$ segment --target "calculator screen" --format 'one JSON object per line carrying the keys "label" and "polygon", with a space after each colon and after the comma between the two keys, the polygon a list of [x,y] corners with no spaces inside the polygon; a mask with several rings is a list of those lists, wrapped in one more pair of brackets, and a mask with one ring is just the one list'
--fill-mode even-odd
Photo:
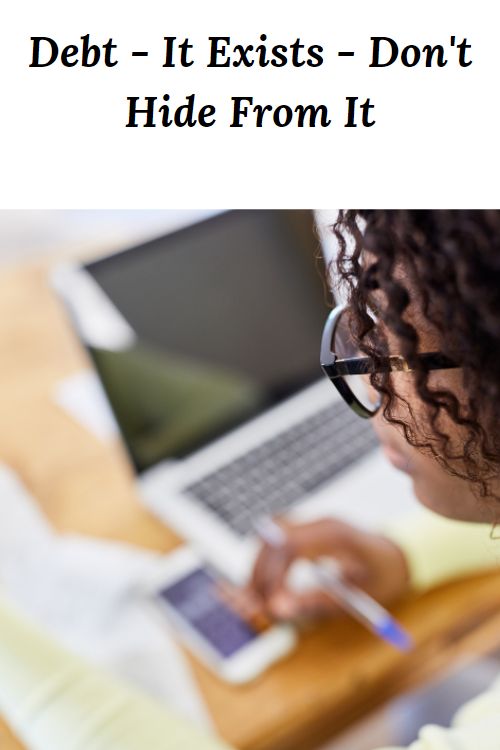
{"label": "calculator screen", "polygon": [[230,657],[257,637],[258,632],[249,624],[224,600],[216,580],[209,571],[203,568],[198,568],[170,586],[162,589],[159,593],[160,598],[169,604],[185,620],[208,641],[218,654],[224,658]]}

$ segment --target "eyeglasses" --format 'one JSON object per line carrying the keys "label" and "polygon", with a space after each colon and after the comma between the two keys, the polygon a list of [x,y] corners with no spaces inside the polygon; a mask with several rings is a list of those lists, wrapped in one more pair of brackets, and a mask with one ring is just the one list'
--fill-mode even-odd
{"label": "eyeglasses", "polygon": [[[362,377],[373,373],[410,372],[418,368],[411,366],[401,354],[378,358],[376,363],[372,357],[360,356],[359,349],[353,338],[348,321],[347,306],[339,305],[329,313],[323,332],[321,346],[320,362],[324,373],[337,389],[345,401],[362,418],[372,418],[381,407],[381,395],[368,385],[366,377]],[[453,369],[460,366],[439,352],[427,352],[417,354],[418,367],[426,371],[445,369]]]}

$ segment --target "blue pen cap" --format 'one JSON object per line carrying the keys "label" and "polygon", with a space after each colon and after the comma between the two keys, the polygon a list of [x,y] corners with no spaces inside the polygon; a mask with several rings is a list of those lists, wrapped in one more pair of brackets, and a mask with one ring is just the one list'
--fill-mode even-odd
{"label": "blue pen cap", "polygon": [[401,651],[408,651],[412,649],[414,645],[412,637],[392,618],[388,618],[375,628],[375,632],[383,639]]}

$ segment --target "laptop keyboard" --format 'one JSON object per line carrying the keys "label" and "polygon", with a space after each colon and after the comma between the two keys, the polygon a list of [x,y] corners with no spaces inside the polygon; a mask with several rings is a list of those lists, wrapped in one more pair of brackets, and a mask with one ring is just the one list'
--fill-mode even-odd
{"label": "laptop keyboard", "polygon": [[310,417],[187,487],[184,491],[210,509],[234,531],[243,536],[253,532],[253,522],[264,515],[274,515],[286,511],[298,501],[319,488],[377,445],[377,438],[367,420],[361,419],[341,401],[337,401],[332,405],[316,413]]}

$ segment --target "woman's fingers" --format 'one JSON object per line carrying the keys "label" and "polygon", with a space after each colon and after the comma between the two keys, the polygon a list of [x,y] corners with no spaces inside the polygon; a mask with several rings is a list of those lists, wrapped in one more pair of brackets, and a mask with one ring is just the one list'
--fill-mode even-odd
{"label": "woman's fingers", "polygon": [[343,539],[346,526],[340,522],[327,519],[299,525],[292,525],[279,521],[280,525],[284,532],[285,540],[284,544],[278,547],[274,547],[264,542],[257,558],[253,571],[250,583],[250,589],[266,600],[275,592],[283,587],[290,566],[296,558],[313,558],[325,555],[332,555],[337,549],[340,554],[344,546]]}
{"label": "woman's fingers", "polygon": [[409,585],[409,568],[402,550],[391,541],[381,535],[367,532],[335,519],[324,519],[313,523],[293,525],[281,521],[280,525],[284,532],[284,543],[277,548],[264,543],[258,556],[248,590],[260,603],[263,610],[278,619],[292,619],[303,616],[319,615],[339,611],[334,601],[319,591],[298,592],[287,589],[287,577],[290,566],[297,558],[308,558],[312,560],[328,557],[335,559],[345,579],[365,590],[382,603],[393,601],[405,593]]}
{"label": "woman's fingers", "polygon": [[332,553],[336,546],[341,546],[340,539],[344,527],[341,523],[326,520],[301,525],[279,524],[284,532],[284,543],[277,548],[264,542],[256,561],[248,590],[249,596],[260,601],[263,611],[274,619],[283,620],[330,615],[338,611],[336,604],[327,594],[317,590],[298,593],[286,588],[286,579],[290,566],[297,558],[313,558]]}
{"label": "woman's fingers", "polygon": [[339,608],[331,597],[321,591],[312,590],[298,594],[284,589],[274,593],[267,603],[267,609],[271,618],[279,620],[294,620],[302,618],[315,618],[323,616],[330,616],[339,612]]}
{"label": "woman's fingers", "polygon": [[236,586],[228,581],[220,581],[218,587],[218,592],[223,601],[243,619],[258,631],[264,630],[271,625],[269,615],[264,608],[261,600],[252,593],[248,588],[244,589]]}
{"label": "woman's fingers", "polygon": [[261,597],[266,598],[282,586],[286,577],[288,569],[292,559],[288,553],[284,550],[276,550],[265,545],[261,549],[254,567],[250,584],[250,588]]}

